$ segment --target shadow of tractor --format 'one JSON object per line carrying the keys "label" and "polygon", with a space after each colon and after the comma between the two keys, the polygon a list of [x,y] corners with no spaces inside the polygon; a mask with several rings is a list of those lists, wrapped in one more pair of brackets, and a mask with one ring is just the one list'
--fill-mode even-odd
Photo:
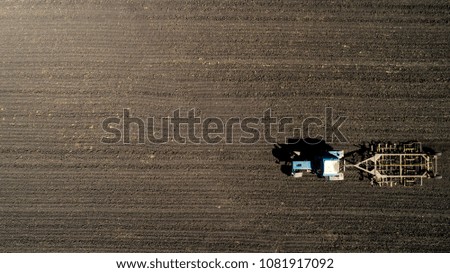
{"label": "shadow of tractor", "polygon": [[280,169],[283,173],[287,175],[291,175],[291,165],[290,165],[293,160],[299,160],[314,161],[315,158],[323,154],[332,149],[332,147],[323,140],[310,138],[303,139],[288,139],[287,143],[275,144],[272,150],[272,154],[276,159],[276,163],[280,165]]}

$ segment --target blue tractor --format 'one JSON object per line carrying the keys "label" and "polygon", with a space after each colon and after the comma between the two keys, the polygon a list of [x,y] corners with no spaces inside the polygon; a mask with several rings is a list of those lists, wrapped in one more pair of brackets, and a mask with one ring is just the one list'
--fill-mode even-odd
{"label": "blue tractor", "polygon": [[304,172],[314,174],[320,177],[324,177],[328,181],[344,180],[344,176],[345,167],[344,160],[344,150],[327,150],[315,155],[311,158],[303,158],[301,152],[294,151],[292,158],[292,168],[291,175],[294,177],[302,177]]}

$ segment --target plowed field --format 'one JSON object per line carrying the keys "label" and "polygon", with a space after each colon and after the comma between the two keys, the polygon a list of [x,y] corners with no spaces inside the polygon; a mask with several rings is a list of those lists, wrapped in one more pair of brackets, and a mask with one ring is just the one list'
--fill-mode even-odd
{"label": "plowed field", "polygon": [[[119,1],[1,1],[0,10],[0,251],[7,252],[305,252],[450,252],[450,191],[449,176],[450,120],[449,3],[441,0],[403,1],[312,1]],[[260,117],[268,107],[276,117],[289,116],[301,120],[310,116],[324,118],[325,107],[332,107],[334,114],[349,117],[340,128],[349,143],[329,143],[348,151],[356,148],[352,144],[378,139],[393,141],[418,140],[444,154],[439,162],[443,180],[425,180],[424,186],[411,188],[398,187],[390,188],[371,187],[369,181],[360,181],[356,172],[348,170],[345,181],[328,182],[312,176],[296,179],[284,175],[272,154],[273,145],[262,141],[252,145],[235,144],[179,144],[172,141],[166,144],[102,144],[102,119],[120,116],[125,107],[136,117],[167,117],[176,109],[196,109],[201,117]],[[233,127],[236,136],[242,135],[239,128]]]}

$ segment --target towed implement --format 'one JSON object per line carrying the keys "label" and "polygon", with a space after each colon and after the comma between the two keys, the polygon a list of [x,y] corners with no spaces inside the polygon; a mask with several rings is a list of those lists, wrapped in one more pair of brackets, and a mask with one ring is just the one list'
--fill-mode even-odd
{"label": "towed implement", "polygon": [[423,179],[428,178],[432,178],[439,179],[443,177],[438,174],[437,163],[438,158],[441,154],[430,151],[426,152],[423,148],[421,142],[391,143],[376,142],[369,144],[364,153],[362,160],[354,164],[347,165],[353,167],[367,174],[370,179],[372,184],[381,185],[379,186],[388,185],[390,186],[397,185],[411,186],[417,184],[423,185]]}

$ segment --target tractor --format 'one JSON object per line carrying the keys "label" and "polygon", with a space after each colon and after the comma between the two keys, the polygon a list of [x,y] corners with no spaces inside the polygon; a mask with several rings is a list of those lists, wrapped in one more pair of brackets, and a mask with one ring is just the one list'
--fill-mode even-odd
{"label": "tractor", "polygon": [[276,148],[283,152],[274,152],[275,156],[285,153],[285,164],[288,168],[288,174],[296,178],[301,177],[306,173],[310,173],[323,178],[327,181],[339,181],[344,180],[344,172],[349,168],[357,169],[360,173],[361,177],[366,177],[370,179],[372,185],[385,186],[403,185],[404,186],[423,185],[423,180],[427,178],[440,179],[437,162],[442,153],[435,153],[432,149],[423,148],[421,142],[415,141],[396,143],[377,141],[360,144],[359,149],[345,154],[343,150],[338,150],[334,149],[323,141],[318,141],[307,139],[280,145]]}

